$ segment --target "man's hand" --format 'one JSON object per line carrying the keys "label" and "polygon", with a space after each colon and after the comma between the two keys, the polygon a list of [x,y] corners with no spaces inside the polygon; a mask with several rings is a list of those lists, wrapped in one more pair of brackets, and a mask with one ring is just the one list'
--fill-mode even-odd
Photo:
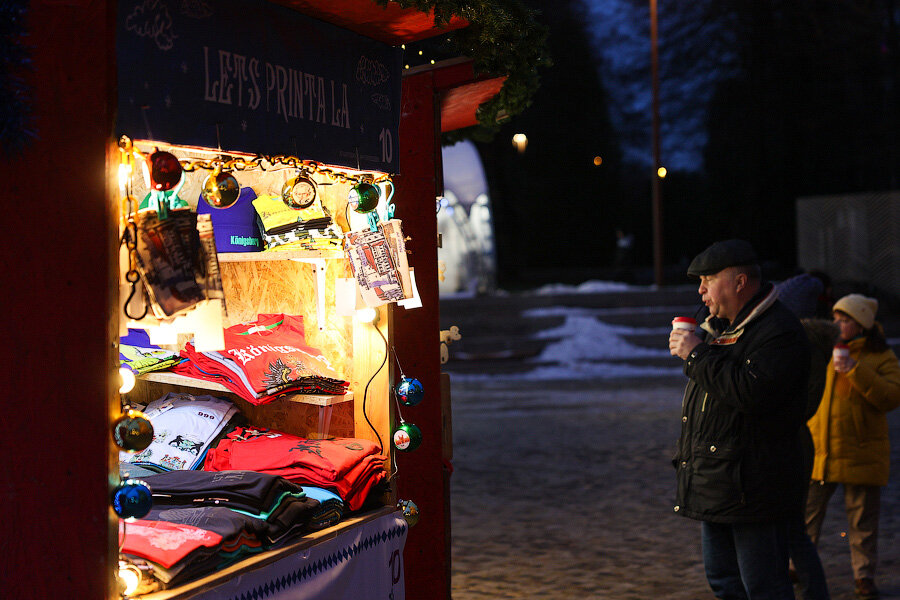
{"label": "man's hand", "polygon": [[687,359],[691,352],[702,340],[694,334],[684,330],[677,329],[673,329],[670,334],[669,339],[669,346],[670,352],[673,356],[677,356],[683,360]]}

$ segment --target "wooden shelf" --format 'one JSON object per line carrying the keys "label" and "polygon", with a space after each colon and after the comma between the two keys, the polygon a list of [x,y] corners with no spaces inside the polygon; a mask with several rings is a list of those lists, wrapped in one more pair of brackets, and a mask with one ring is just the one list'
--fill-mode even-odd
{"label": "wooden shelf", "polygon": [[295,543],[276,549],[252,555],[226,568],[209,575],[184,584],[181,586],[136,597],[145,600],[166,600],[178,598],[187,598],[202,591],[210,590],[223,582],[246,572],[263,567],[280,559],[336,537],[342,533],[365,522],[396,512],[397,508],[390,505],[370,511],[354,515],[346,518],[333,527],[307,534]]}
{"label": "wooden shelf", "polygon": [[291,260],[310,261],[318,259],[339,259],[344,258],[344,252],[338,248],[334,250],[297,250],[254,252],[218,253],[218,258],[219,262],[246,262],[269,261]]}
{"label": "wooden shelf", "polygon": [[[228,388],[221,384],[165,371],[158,371],[141,375],[139,380],[168,384],[182,387],[186,387],[232,393]],[[287,401],[325,407],[353,400],[353,392],[348,390],[347,394],[341,395],[301,394],[296,393],[283,394],[279,397]]]}

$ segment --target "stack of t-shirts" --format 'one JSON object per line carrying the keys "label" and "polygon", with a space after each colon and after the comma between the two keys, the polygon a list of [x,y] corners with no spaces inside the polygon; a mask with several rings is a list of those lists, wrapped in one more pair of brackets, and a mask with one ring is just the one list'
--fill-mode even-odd
{"label": "stack of t-shirts", "polygon": [[[144,479],[152,489],[154,506],[148,515],[138,522],[137,538],[129,542],[133,524],[127,524],[123,552],[146,559],[153,569],[155,577],[166,586],[175,585],[193,577],[224,567],[246,556],[293,540],[306,531],[317,528],[312,524],[321,506],[319,501],[306,495],[301,487],[276,476],[246,471],[211,472],[183,471],[153,475]],[[164,550],[149,549],[143,539],[159,531],[169,532],[178,542],[176,554],[171,547]],[[197,540],[204,540],[202,547],[197,545]]]}
{"label": "stack of t-shirts", "polygon": [[216,569],[218,550],[224,538],[220,533],[190,525],[151,520],[140,519],[125,524],[124,535],[120,537],[120,552],[129,557],[137,557],[145,560],[153,569],[154,575],[161,583],[175,585],[176,580],[185,581],[192,575],[199,575]]}
{"label": "stack of t-shirts", "polygon": [[120,461],[130,463],[157,472],[176,470],[197,469],[202,465],[206,452],[212,442],[226,426],[233,415],[237,414],[237,408],[230,401],[205,395],[201,396],[171,392],[149,404],[144,411],[153,426],[153,440],[147,448],[135,454],[120,451]]}
{"label": "stack of t-shirts", "polygon": [[178,352],[163,349],[156,345],[150,343],[147,331],[142,329],[128,329],[128,335],[120,337],[119,352],[120,365],[136,374],[141,374],[157,370],[166,369],[177,364],[183,360]]}
{"label": "stack of t-shirts", "polygon": [[343,237],[336,225],[332,224],[322,229],[315,228],[304,230],[295,230],[280,234],[261,234],[266,243],[266,251],[313,250],[341,250],[343,243]]}
{"label": "stack of t-shirts", "polygon": [[321,529],[332,526],[340,521],[344,513],[344,503],[338,495],[331,491],[319,487],[304,485],[303,489],[307,496],[319,501],[320,505],[314,514],[310,524],[310,529],[315,530]]}
{"label": "stack of t-shirts", "polygon": [[288,206],[280,196],[272,195],[261,195],[254,200],[253,204],[257,214],[257,227],[267,250],[317,249],[340,248],[342,237],[331,216],[317,197],[309,207],[299,209]]}
{"label": "stack of t-shirts", "polygon": [[208,471],[221,471],[237,469],[246,469],[281,476],[300,485],[316,486],[331,490],[338,494],[350,510],[358,510],[363,506],[370,492],[387,478],[382,464],[386,459],[377,445],[369,440],[350,438],[338,438],[323,440],[302,438],[274,430],[239,427],[230,433],[213,449],[209,451],[203,468]]}
{"label": "stack of t-shirts", "polygon": [[252,404],[263,404],[284,393],[342,395],[346,393],[349,383],[338,376],[326,358],[319,350],[306,345],[302,317],[282,314],[261,314],[256,321],[238,324],[224,330],[225,352],[197,352],[192,344],[187,344],[182,354],[189,360],[173,368],[175,372],[192,377],[219,382]]}

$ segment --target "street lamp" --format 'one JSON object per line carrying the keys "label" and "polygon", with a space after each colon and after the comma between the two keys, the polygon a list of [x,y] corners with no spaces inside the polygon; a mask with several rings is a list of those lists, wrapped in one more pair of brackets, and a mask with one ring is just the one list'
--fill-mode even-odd
{"label": "street lamp", "polygon": [[651,34],[651,66],[652,88],[652,130],[653,158],[654,166],[657,176],[652,177],[653,246],[654,254],[654,278],[656,286],[661,286],[663,282],[663,243],[662,220],[662,205],[660,179],[665,177],[665,169],[660,166],[660,138],[658,52],[657,0],[650,0]]}
{"label": "street lamp", "polygon": [[523,133],[518,133],[512,136],[512,145],[520,154],[524,153],[528,144],[528,140],[527,136]]}

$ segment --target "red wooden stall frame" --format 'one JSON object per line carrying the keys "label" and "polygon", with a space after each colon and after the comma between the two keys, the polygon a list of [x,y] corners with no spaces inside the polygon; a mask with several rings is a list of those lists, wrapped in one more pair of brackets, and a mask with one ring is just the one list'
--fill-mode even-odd
{"label": "red wooden stall frame", "polygon": [[[0,176],[3,182],[3,233],[0,237],[2,296],[2,385],[0,451],[4,466],[0,474],[0,596],[18,599],[72,598],[76,599],[115,598],[116,519],[109,506],[111,486],[118,482],[116,454],[109,427],[119,412],[116,377],[118,359],[112,343],[118,334],[117,241],[116,195],[106,175],[118,160],[114,136],[116,83],[115,70],[115,0],[33,0],[26,4],[24,44],[33,60],[29,68],[16,69],[30,88],[31,123],[37,135],[23,151],[0,155]],[[440,67],[404,77],[400,135],[401,173],[397,178],[396,206],[408,236],[423,308],[409,310],[393,308],[397,350],[405,372],[423,381],[427,401],[407,411],[406,418],[420,426],[424,440],[418,451],[399,457],[398,497],[416,502],[422,514],[419,524],[410,530],[405,556],[407,598],[450,598],[450,542],[449,451],[444,430],[449,414],[441,399],[435,198],[441,190],[440,134],[443,95],[453,88],[475,80],[469,75],[441,82]],[[477,104],[468,96],[454,105],[473,114]],[[283,2],[303,12],[303,4],[325,6],[328,2]],[[354,0],[350,3],[371,8],[369,0]]]}

